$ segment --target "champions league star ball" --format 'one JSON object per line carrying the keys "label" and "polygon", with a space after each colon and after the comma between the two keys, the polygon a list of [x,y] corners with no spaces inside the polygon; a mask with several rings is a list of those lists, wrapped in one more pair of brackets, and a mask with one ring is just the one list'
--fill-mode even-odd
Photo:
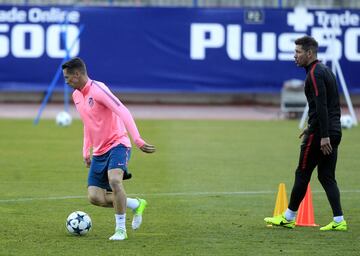
{"label": "champions league star ball", "polygon": [[66,228],[70,234],[79,236],[84,235],[89,232],[92,226],[92,222],[90,217],[87,213],[80,211],[75,211],[69,215],[66,221]]}
{"label": "champions league star ball", "polygon": [[352,128],[353,124],[354,126],[353,118],[349,115],[345,115],[341,116],[340,120],[342,128],[348,129]]}
{"label": "champions league star ball", "polygon": [[72,118],[68,112],[62,111],[58,113],[56,117],[56,123],[58,126],[62,126],[62,127],[71,125],[72,121]]}

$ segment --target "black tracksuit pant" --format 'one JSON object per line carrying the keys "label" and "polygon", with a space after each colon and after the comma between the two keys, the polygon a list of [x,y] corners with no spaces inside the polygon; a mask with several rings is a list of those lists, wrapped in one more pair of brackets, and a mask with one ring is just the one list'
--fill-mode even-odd
{"label": "black tracksuit pant", "polygon": [[343,216],[340,200],[340,194],[335,177],[335,173],[338,149],[341,139],[341,135],[330,135],[330,141],[333,149],[331,155],[324,155],[320,149],[320,142],[321,138],[319,133],[311,133],[307,132],[304,136],[301,147],[299,163],[295,173],[295,180],[291,195],[289,206],[288,206],[290,210],[297,211],[301,202],[305,196],[308,184],[311,178],[312,173],[317,165],[318,171],[318,178],[325,191],[333,212],[333,216]]}

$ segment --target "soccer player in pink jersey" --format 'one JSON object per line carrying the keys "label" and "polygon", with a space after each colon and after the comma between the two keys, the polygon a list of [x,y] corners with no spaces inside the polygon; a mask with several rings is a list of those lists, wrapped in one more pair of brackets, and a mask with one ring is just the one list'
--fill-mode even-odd
{"label": "soccer player in pink jersey", "polygon": [[123,240],[127,239],[126,227],[125,223],[126,217],[126,207],[132,208],[134,214],[132,224],[132,229],[138,229],[142,222],[142,215],[147,204],[144,199],[127,198],[123,183],[123,179],[129,179],[131,176],[127,169],[131,151],[131,143],[128,134],[129,133],[137,147],[145,153],[151,153],[155,152],[155,147],[145,142],[140,136],[138,129],[130,112],[109,89],[104,83],[93,80],[88,77],[85,63],[80,58],[76,57],[71,59],[62,65],[63,75],[66,83],[74,89],[73,98],[76,108],[80,115],[84,125],[83,154],[84,162],[89,169],[88,180],[88,197],[90,202],[95,205],[105,207],[113,207],[115,211],[115,217],[116,223],[115,234],[108,239],[113,240]]}

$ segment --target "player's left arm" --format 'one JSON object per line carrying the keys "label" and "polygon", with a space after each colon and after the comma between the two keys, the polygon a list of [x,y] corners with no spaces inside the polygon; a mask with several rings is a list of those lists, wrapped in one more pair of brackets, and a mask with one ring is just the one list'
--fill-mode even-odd
{"label": "player's left arm", "polygon": [[141,137],[133,117],[130,112],[122,103],[111,91],[104,88],[100,88],[98,95],[98,100],[104,105],[113,111],[117,115],[121,118],[125,125],[126,129],[130,134],[136,146],[146,153],[151,153],[155,152],[155,147],[145,142]]}
{"label": "player's left arm", "polygon": [[332,153],[332,147],[330,141],[328,130],[328,116],[327,97],[327,93],[324,74],[324,70],[315,70],[312,77],[316,108],[317,116],[319,124],[321,138],[320,145],[322,152],[326,155]]}

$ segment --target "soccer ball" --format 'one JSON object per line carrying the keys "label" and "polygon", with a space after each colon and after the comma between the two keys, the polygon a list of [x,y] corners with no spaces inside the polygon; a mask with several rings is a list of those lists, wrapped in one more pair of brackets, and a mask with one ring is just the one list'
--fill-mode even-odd
{"label": "soccer ball", "polygon": [[351,115],[345,115],[341,116],[340,120],[342,128],[348,129],[352,128],[352,127],[354,124],[353,119]]}
{"label": "soccer ball", "polygon": [[72,118],[70,114],[69,113],[65,111],[62,111],[58,113],[56,117],[56,124],[59,126],[67,126],[71,125],[72,121]]}
{"label": "soccer ball", "polygon": [[80,211],[76,211],[71,213],[68,217],[66,221],[66,228],[70,234],[79,236],[84,235],[89,232],[92,226],[92,222],[90,217],[87,213]]}

